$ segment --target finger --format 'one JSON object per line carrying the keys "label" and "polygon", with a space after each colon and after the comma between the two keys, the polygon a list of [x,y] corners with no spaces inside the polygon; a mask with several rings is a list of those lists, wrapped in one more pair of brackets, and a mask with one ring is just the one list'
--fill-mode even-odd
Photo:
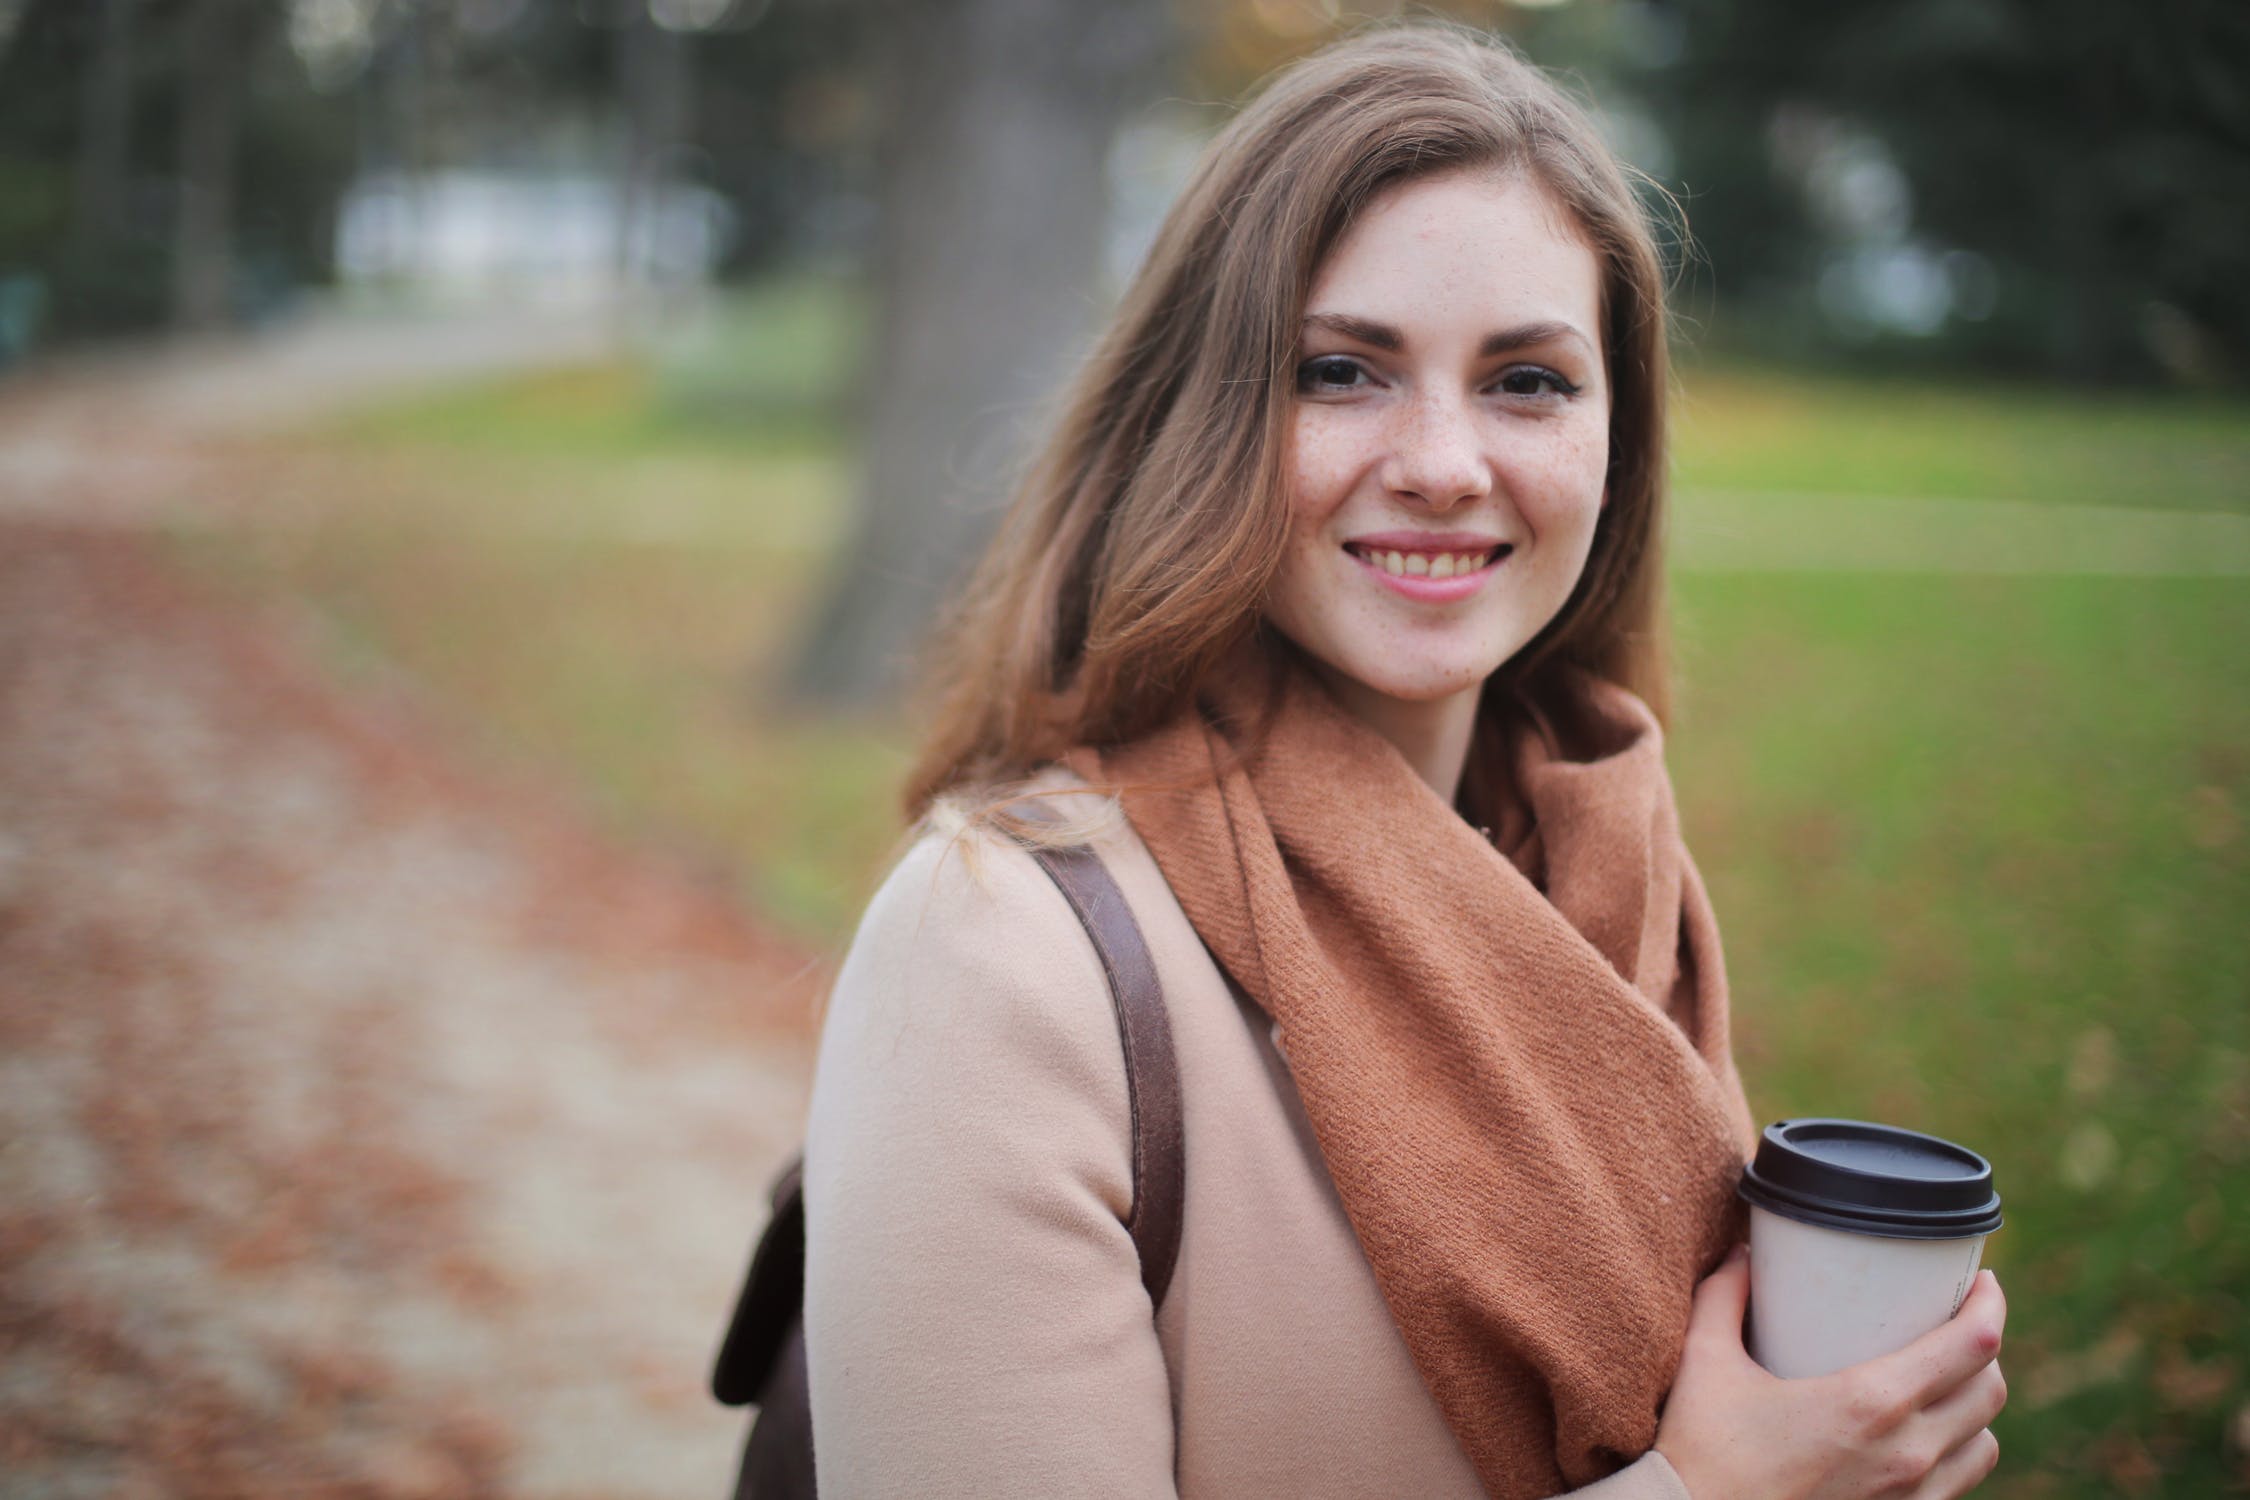
{"label": "finger", "polygon": [[1995,1359],[2001,1344],[2006,1302],[1990,1272],[1981,1272],[1962,1306],[1949,1321],[1896,1352],[1868,1362],[1866,1369],[1879,1387],[1906,1394],[1909,1408],[1920,1408],[1944,1397]]}
{"label": "finger", "polygon": [[1993,1472],[1998,1460],[1999,1447],[1989,1428],[1980,1428],[1956,1448],[1946,1454],[1912,1492],[1912,1500],[1954,1500],[1972,1490]]}
{"label": "finger", "polygon": [[1964,1382],[1951,1393],[1925,1408],[1918,1419],[1935,1437],[1935,1446],[1943,1450],[1949,1450],[1968,1440],[1995,1420],[2004,1406],[2008,1389],[1999,1363],[1996,1359]]}
{"label": "finger", "polygon": [[1732,1337],[1738,1342],[1750,1291],[1749,1263],[1746,1251],[1738,1246],[1714,1271],[1700,1282],[1695,1291],[1691,1310],[1690,1334],[1715,1334]]}
{"label": "finger", "polygon": [[[1979,1273],[1979,1280],[1983,1283],[1987,1297],[1991,1299],[1992,1313],[1998,1326],[2004,1331],[2007,1309],[2007,1300],[1995,1272],[1987,1269]],[[1972,1287],[1972,1296],[1977,1288]]]}

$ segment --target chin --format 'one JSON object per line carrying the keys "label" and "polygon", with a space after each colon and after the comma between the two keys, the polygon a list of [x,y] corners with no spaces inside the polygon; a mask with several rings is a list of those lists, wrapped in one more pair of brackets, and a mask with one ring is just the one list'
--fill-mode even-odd
{"label": "chin", "polygon": [[1480,663],[1451,666],[1432,664],[1426,667],[1401,670],[1394,664],[1372,665],[1368,671],[1349,671],[1348,675],[1383,696],[1403,702],[1426,703],[1442,701],[1480,688],[1497,667]]}

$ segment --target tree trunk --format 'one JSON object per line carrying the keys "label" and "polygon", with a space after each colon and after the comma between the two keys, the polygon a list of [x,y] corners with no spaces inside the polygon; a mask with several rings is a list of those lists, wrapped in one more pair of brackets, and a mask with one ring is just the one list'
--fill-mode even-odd
{"label": "tree trunk", "polygon": [[693,84],[688,38],[681,32],[658,25],[646,3],[636,3],[618,37],[619,90],[624,129],[617,175],[615,263],[617,281],[625,288],[641,285],[662,272],[661,246],[653,241],[663,195],[673,179],[678,149],[692,136]]}
{"label": "tree trunk", "polygon": [[207,330],[230,322],[233,266],[233,225],[241,99],[246,77],[240,54],[248,39],[242,0],[192,0],[186,18],[182,63],[179,205],[175,236],[173,309],[175,324],[186,330]]}
{"label": "tree trunk", "polygon": [[95,54],[81,88],[79,148],[74,177],[72,238],[79,253],[95,252],[115,236],[129,157],[132,113],[132,47],[137,0],[100,0],[100,25]]}
{"label": "tree trunk", "polygon": [[876,326],[868,356],[866,458],[856,526],[790,674],[793,697],[840,706],[871,704],[894,695],[943,598],[987,539],[1030,430],[1045,416],[1099,309],[1098,284],[1106,220],[1105,157],[1129,107],[1153,90],[1172,43],[1167,0],[1118,0],[1092,11],[1074,0],[899,0],[879,10],[887,56]]}

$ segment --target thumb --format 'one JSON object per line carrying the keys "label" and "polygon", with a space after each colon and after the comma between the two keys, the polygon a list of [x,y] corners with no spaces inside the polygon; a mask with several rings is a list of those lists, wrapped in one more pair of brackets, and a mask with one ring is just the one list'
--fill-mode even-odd
{"label": "thumb", "polygon": [[1736,1347],[1742,1346],[1741,1330],[1750,1292],[1750,1269],[1747,1248],[1738,1245],[1721,1265],[1698,1284],[1694,1296],[1690,1319],[1690,1335],[1725,1340]]}

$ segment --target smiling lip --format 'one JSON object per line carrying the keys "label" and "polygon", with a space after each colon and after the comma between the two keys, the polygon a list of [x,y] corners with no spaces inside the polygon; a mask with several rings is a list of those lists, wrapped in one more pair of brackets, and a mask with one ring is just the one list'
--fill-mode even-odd
{"label": "smiling lip", "polygon": [[1488,550],[1504,545],[1501,539],[1489,535],[1465,532],[1430,532],[1409,530],[1351,536],[1345,543],[1346,547],[1397,551],[1404,553],[1418,552],[1427,555],[1443,552],[1454,553]]}
{"label": "smiling lip", "polygon": [[[1478,591],[1510,556],[1514,546],[1491,537],[1469,533],[1396,531],[1351,538],[1342,549],[1375,581],[1406,598],[1419,602],[1442,603],[1463,599]],[[1472,554],[1484,558],[1481,564],[1446,577],[1428,577],[1430,561],[1442,557],[1448,559],[1448,567],[1457,566],[1460,558]],[[1397,553],[1403,570],[1411,559],[1423,565],[1423,573],[1388,571],[1388,557]]]}

